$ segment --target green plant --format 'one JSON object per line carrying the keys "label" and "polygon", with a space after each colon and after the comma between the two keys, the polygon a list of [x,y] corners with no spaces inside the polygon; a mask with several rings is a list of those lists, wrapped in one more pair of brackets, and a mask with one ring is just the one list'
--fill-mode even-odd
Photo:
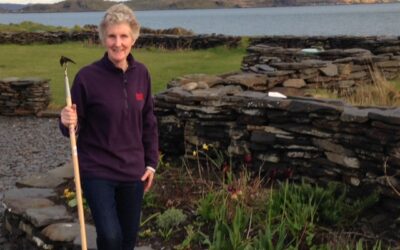
{"label": "green plant", "polygon": [[141,221],[140,226],[141,227],[142,227],[148,223],[150,221],[156,218],[160,215],[160,212],[156,212],[156,213],[150,215],[143,221]]}
{"label": "green plant", "polygon": [[163,213],[159,215],[158,215],[156,223],[159,228],[159,232],[161,236],[164,240],[168,240],[172,235],[172,234],[177,226],[181,224],[186,221],[187,216],[183,213],[182,209],[170,208]]}
{"label": "green plant", "polygon": [[203,220],[208,221],[213,221],[216,219],[218,206],[218,199],[220,198],[220,194],[219,194],[215,192],[209,192],[202,198],[198,201],[198,206],[196,211],[197,213]]}
{"label": "green plant", "polygon": [[267,219],[266,224],[264,231],[260,230],[257,237],[255,237],[254,242],[254,249],[261,250],[284,250],[288,249],[288,245],[291,245],[286,243],[288,236],[284,223],[280,223],[272,225],[271,220]]}
{"label": "green plant", "polygon": [[[77,206],[77,200],[75,191],[72,191],[67,188],[65,188],[63,194],[63,198],[65,198],[69,207],[73,208]],[[83,196],[82,198],[83,208],[88,211],[89,211],[89,207],[85,198]]]}
{"label": "green plant", "polygon": [[158,196],[156,192],[152,190],[151,190],[144,194],[142,205],[144,209],[153,208],[154,208],[158,207],[157,202],[157,200]]}
{"label": "green plant", "polygon": [[212,240],[208,242],[208,249],[244,250],[250,248],[250,241],[246,238],[246,233],[249,229],[250,221],[250,216],[246,210],[242,207],[240,203],[235,203],[233,209],[231,207],[226,196],[221,203],[216,206],[216,213],[214,230]]}
{"label": "green plant", "polygon": [[312,196],[305,195],[301,187],[297,185],[291,185],[286,181],[279,191],[277,195],[272,198],[269,207],[270,218],[273,224],[275,222],[280,223],[284,222],[291,238],[296,239],[296,245],[299,246],[302,244],[311,245],[314,236],[315,224],[315,218],[318,206],[318,201]]}
{"label": "green plant", "polygon": [[[194,222],[195,226],[193,225],[189,225],[185,226],[186,237],[185,238],[180,244],[174,247],[175,249],[180,250],[191,249],[191,245],[195,243],[199,243],[203,240],[207,239],[208,238],[200,229],[203,224],[202,223],[198,223]],[[195,227],[196,225],[196,230],[194,229]]]}

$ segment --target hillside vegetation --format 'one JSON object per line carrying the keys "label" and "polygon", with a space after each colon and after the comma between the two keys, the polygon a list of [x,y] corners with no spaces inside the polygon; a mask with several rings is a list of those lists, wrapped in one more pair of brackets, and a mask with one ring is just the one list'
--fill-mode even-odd
{"label": "hillside vegetation", "polygon": [[[243,8],[266,7],[289,6],[322,5],[350,4],[377,3],[383,3],[398,2],[398,0],[315,0],[311,1],[307,0],[131,0],[124,3],[137,10],[164,9],[195,9],[218,8]],[[32,4],[20,9],[9,9],[0,4],[0,8],[7,9],[11,12],[70,12],[93,11],[103,11],[116,2],[100,0],[67,0],[53,4]]]}

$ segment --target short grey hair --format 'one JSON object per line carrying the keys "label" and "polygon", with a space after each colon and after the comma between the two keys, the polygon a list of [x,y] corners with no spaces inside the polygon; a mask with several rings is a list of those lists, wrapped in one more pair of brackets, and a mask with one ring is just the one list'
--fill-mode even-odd
{"label": "short grey hair", "polygon": [[138,37],[140,32],[140,25],[136,18],[136,17],[132,9],[126,5],[121,3],[112,6],[107,10],[99,26],[99,37],[101,42],[104,43],[106,34],[106,30],[108,26],[116,24],[125,23],[129,25],[131,29],[131,34],[135,41]]}

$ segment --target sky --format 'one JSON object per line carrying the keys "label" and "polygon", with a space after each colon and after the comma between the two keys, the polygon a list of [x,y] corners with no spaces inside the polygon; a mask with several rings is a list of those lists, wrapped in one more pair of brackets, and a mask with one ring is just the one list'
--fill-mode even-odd
{"label": "sky", "polygon": [[[46,4],[60,2],[63,0],[0,0],[0,3],[5,3],[22,4],[35,4],[39,3]],[[125,0],[108,0],[111,1],[127,1]]]}

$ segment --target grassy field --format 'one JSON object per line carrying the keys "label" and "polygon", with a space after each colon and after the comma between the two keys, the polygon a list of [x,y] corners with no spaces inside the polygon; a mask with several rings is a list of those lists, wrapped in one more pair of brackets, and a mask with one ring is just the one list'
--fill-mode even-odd
{"label": "grassy field", "polygon": [[[77,71],[82,67],[102,57],[105,50],[100,46],[81,43],[76,42],[52,45],[37,44],[33,45],[0,45],[0,78],[11,77],[41,77],[50,79],[52,98],[51,109],[58,109],[64,105],[63,70],[59,64],[59,59],[61,55],[69,57],[76,61],[77,65],[70,65],[68,71],[70,82],[72,82]],[[157,93],[165,89],[166,84],[172,79],[187,74],[198,73],[213,74],[217,74],[235,71],[239,70],[241,61],[245,53],[245,45],[232,49],[221,47],[204,50],[190,50],[170,51],[151,48],[152,49],[138,49],[133,51],[134,57],[143,63],[148,67],[152,77],[153,87],[153,93]]]}

